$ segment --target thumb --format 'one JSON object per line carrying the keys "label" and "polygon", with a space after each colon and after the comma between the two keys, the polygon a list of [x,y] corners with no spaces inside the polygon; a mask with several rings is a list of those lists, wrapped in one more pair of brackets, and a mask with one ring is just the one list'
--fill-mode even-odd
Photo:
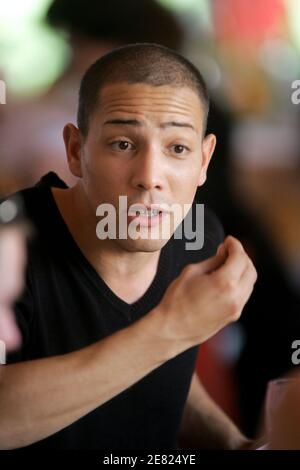
{"label": "thumb", "polygon": [[223,265],[227,257],[227,251],[223,243],[221,244],[220,244],[215,255],[202,262],[198,263],[199,273],[200,274],[209,274],[217,269],[222,265]]}
{"label": "thumb", "polygon": [[217,253],[217,255],[223,252],[225,248],[224,242],[220,244],[219,245],[217,249],[216,255]]}

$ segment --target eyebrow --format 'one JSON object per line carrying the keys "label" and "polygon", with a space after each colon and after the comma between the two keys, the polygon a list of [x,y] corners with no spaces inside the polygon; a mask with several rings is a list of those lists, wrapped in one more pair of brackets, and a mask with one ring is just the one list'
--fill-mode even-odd
{"label": "eyebrow", "polygon": [[[135,119],[112,119],[107,121],[106,122],[105,120],[104,125],[129,125],[133,126],[142,127],[143,123]],[[185,122],[171,121],[163,123],[159,125],[159,127],[164,129],[168,127],[172,127],[189,128],[196,132],[196,131],[193,125],[189,123]]]}

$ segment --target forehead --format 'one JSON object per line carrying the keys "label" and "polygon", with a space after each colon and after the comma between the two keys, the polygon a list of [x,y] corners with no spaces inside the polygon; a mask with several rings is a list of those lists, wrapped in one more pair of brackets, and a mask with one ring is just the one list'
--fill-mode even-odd
{"label": "forehead", "polygon": [[204,116],[202,104],[197,93],[190,88],[186,87],[177,87],[168,85],[158,86],[154,86],[146,84],[136,84],[118,83],[103,87],[99,95],[99,103],[95,113],[102,123],[109,119],[127,116],[127,117],[156,122],[160,122],[166,118],[176,117],[189,122],[201,130]]}

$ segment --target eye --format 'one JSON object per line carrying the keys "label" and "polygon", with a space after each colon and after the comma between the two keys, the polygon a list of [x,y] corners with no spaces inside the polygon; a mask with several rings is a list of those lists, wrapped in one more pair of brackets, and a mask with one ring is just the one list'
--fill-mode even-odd
{"label": "eye", "polygon": [[133,149],[133,145],[129,142],[125,140],[119,140],[111,143],[110,145],[112,148],[113,149],[119,151],[124,151],[128,150]]}
{"label": "eye", "polygon": [[188,150],[189,152],[189,148],[184,145],[178,144],[176,144],[171,147],[173,149],[174,153],[178,154],[178,155],[186,153]]}

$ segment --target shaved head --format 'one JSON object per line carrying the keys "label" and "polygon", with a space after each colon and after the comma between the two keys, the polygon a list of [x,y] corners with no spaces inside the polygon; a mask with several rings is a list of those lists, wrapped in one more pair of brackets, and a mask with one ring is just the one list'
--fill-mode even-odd
{"label": "shaved head", "polygon": [[101,104],[99,99],[102,88],[109,85],[119,83],[137,84],[139,83],[151,85],[156,87],[166,85],[172,86],[180,88],[185,87],[191,88],[199,97],[199,103],[202,107],[204,116],[204,125],[203,134],[205,131],[209,106],[209,98],[207,88],[203,78],[201,74],[195,66],[181,55],[174,51],[166,47],[155,44],[141,43],[124,46],[116,49],[102,57],[89,67],[84,76],[81,83],[79,95],[79,102],[77,120],[79,129],[84,137],[88,134],[89,122],[91,116],[97,107]]}

